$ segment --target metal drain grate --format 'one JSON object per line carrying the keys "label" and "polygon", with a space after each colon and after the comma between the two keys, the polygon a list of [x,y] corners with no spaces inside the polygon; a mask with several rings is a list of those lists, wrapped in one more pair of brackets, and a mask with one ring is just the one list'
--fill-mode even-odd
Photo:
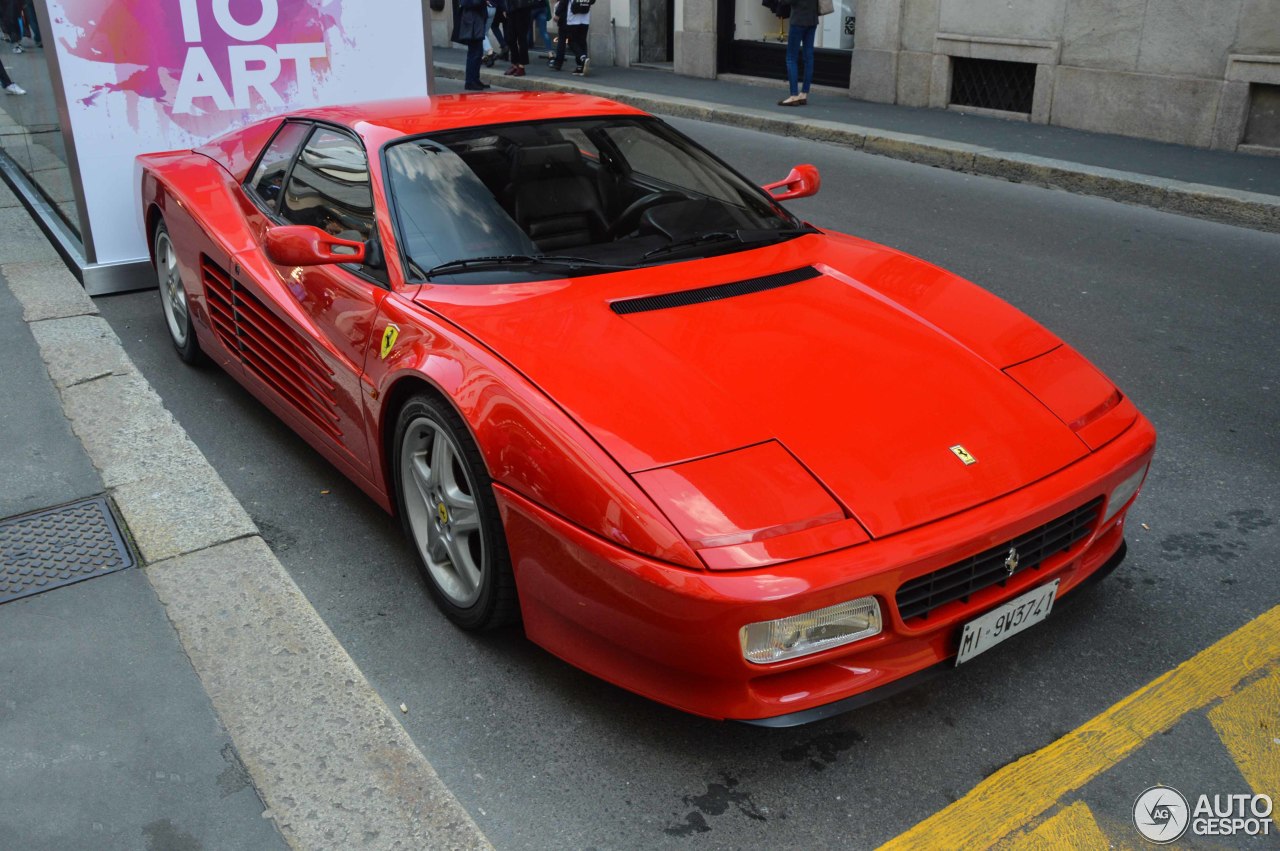
{"label": "metal drain grate", "polygon": [[16,599],[129,567],[136,564],[104,496],[11,518],[0,521],[0,604]]}

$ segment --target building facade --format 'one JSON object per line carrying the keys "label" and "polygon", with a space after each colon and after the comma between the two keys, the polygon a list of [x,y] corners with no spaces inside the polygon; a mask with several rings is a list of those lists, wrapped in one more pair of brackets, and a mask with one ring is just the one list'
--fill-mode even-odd
{"label": "building facade", "polygon": [[[816,82],[842,89],[853,98],[912,106],[970,110],[1040,123],[1148,138],[1198,147],[1280,154],[1280,0],[836,0],[836,12],[824,18],[817,35]],[[787,26],[763,0],[598,0],[592,15],[591,46],[594,64],[646,64],[670,67],[677,73],[706,79],[731,74],[781,79]],[[443,21],[437,32],[447,41]]]}

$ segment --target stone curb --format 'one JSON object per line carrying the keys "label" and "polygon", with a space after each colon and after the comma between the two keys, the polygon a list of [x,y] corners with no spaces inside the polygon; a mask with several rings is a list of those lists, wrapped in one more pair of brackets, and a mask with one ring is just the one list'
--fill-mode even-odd
{"label": "stone curb", "polygon": [[489,843],[261,538],[255,524],[131,362],[115,334],[57,256],[44,261],[0,265],[23,311],[72,427],[107,486],[145,563],[144,569],[219,716],[285,840],[295,849],[414,848],[490,849]]}
{"label": "stone curb", "polygon": [[[513,78],[486,70],[482,77],[503,88],[536,91],[567,91],[610,98],[656,114],[698,120],[847,146],[864,152],[957,171],[1069,191],[1259,230],[1280,233],[1280,197],[1169,179],[939,139],[823,120],[796,120],[760,110],[737,108],[680,98],[657,97],[578,80],[567,82],[531,77]],[[462,66],[437,62],[434,69],[439,76],[451,79],[463,79]]]}

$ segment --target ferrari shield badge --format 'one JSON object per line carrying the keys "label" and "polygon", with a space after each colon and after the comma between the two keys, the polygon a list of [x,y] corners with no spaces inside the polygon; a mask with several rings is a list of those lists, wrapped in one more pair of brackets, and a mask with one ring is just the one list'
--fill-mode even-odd
{"label": "ferrari shield badge", "polygon": [[950,447],[950,451],[956,455],[966,466],[976,463],[977,460],[966,448],[958,444]]}
{"label": "ferrari shield badge", "polygon": [[381,341],[380,358],[385,359],[393,348],[398,337],[399,331],[398,326],[389,323],[385,329]]}

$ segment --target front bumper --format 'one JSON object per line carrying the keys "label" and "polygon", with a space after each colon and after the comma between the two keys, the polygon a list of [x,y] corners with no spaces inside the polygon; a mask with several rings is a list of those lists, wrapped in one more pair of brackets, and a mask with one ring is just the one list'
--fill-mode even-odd
{"label": "front bumper", "polygon": [[[778,726],[802,723],[852,709],[918,682],[919,675],[955,657],[962,623],[1034,587],[1059,578],[1059,597],[1123,557],[1123,525],[1127,509],[1064,553],[932,613],[927,619],[903,622],[893,600],[900,584],[1005,542],[1103,494],[1150,460],[1156,436],[1150,424],[1141,416],[1123,435],[1070,467],[1014,493],[933,523],[843,550],[757,570],[704,572],[663,563],[622,549],[562,520],[513,492],[497,488],[529,639],[574,665],[615,684],[677,708],[712,718],[742,720]],[[884,631],[875,637],[804,657],[763,665],[744,660],[737,633],[742,625],[817,609],[867,595],[878,596],[884,616]]]}

